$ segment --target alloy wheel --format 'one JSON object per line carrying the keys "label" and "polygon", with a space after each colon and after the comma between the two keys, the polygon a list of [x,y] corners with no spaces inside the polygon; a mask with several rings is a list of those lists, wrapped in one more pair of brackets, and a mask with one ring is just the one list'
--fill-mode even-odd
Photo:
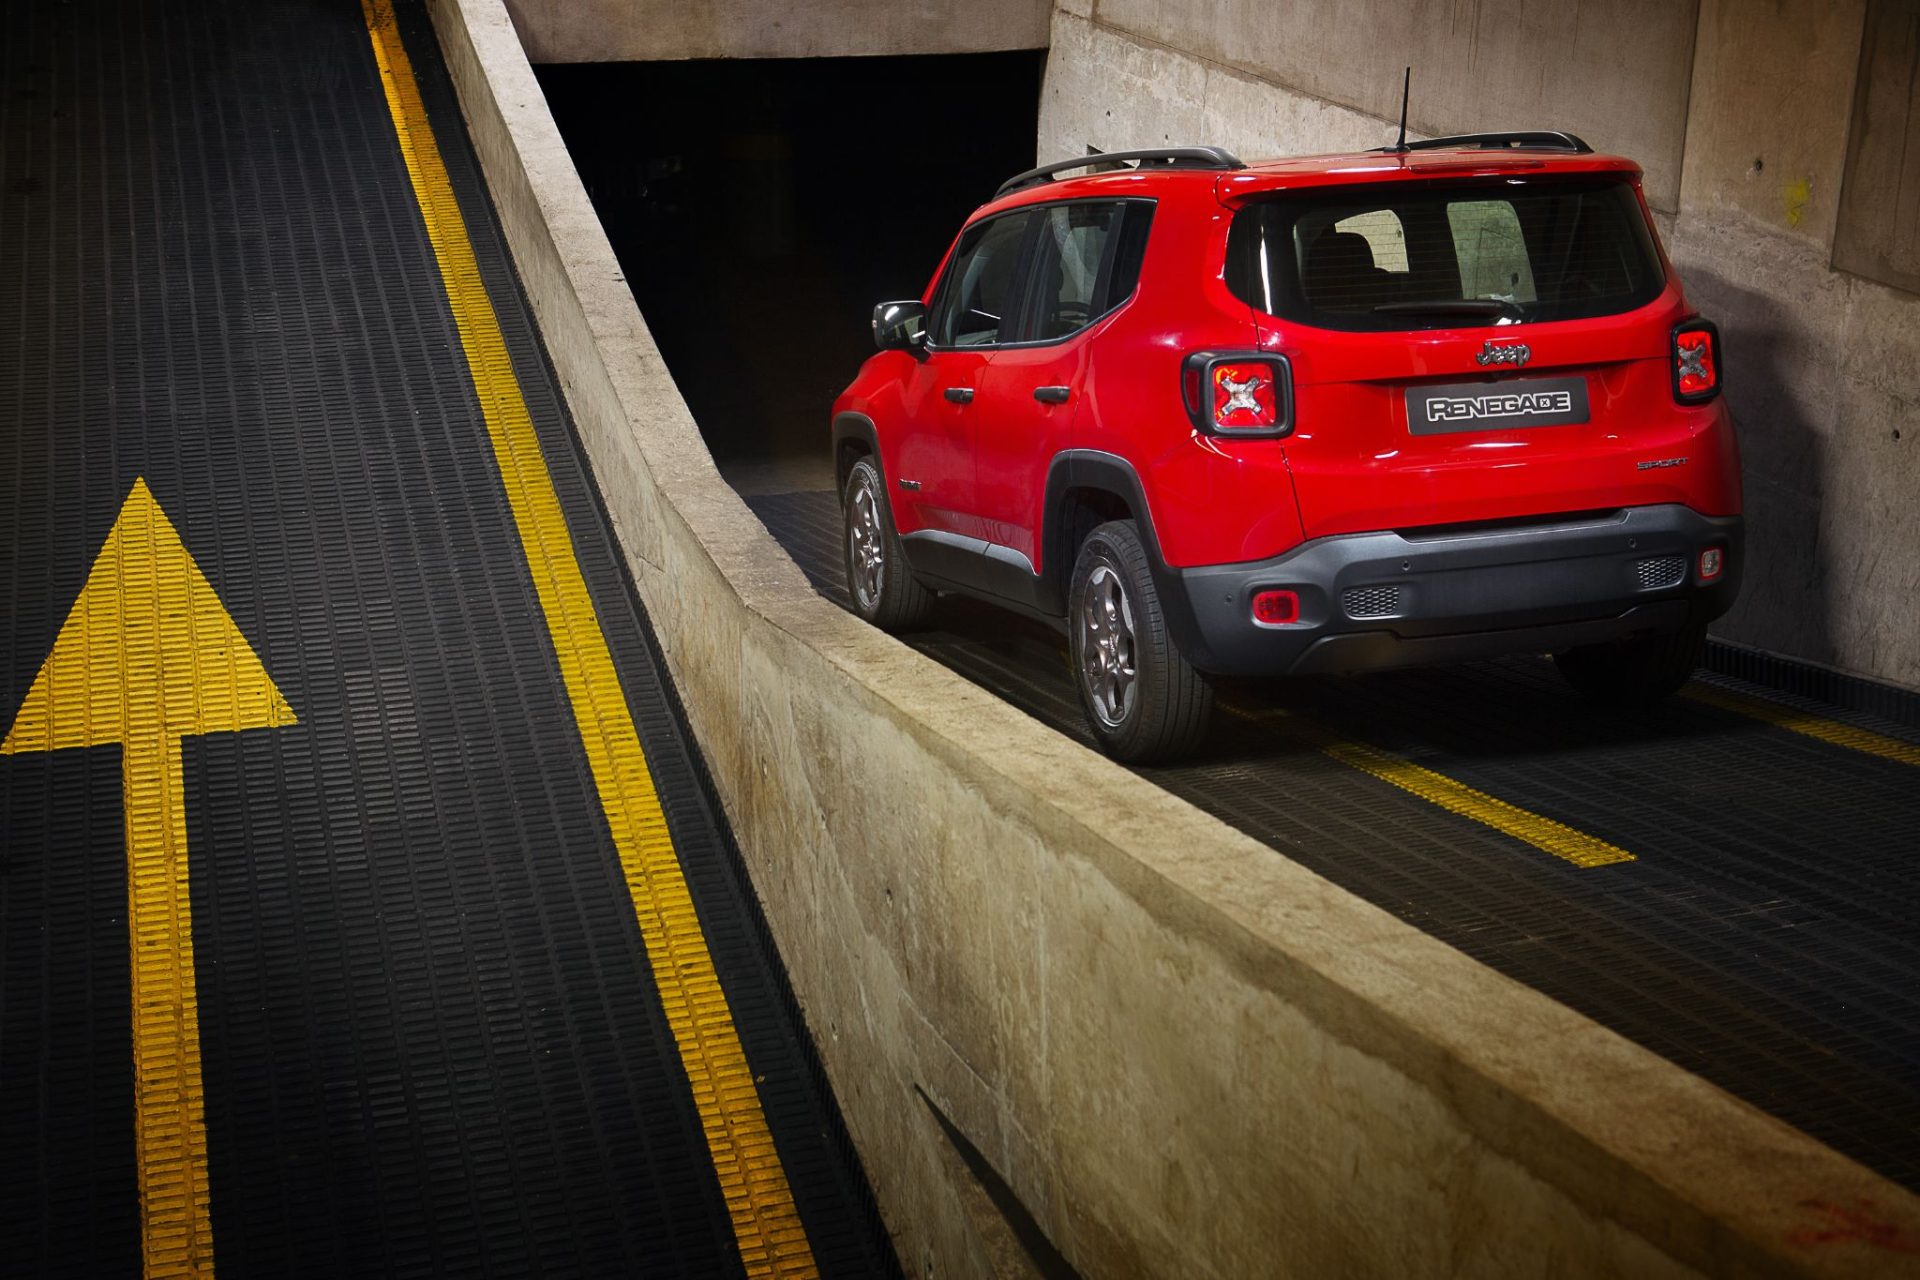
{"label": "alloy wheel", "polygon": [[851,585],[862,609],[871,611],[878,607],[885,568],[884,544],[878,503],[869,484],[862,484],[856,488],[851,505],[848,529],[849,549],[849,565],[853,579]]}
{"label": "alloy wheel", "polygon": [[1085,587],[1079,624],[1080,636],[1081,676],[1086,685],[1092,709],[1106,728],[1120,728],[1132,713],[1137,687],[1136,644],[1133,616],[1123,582],[1111,566],[1102,563],[1094,568]]}

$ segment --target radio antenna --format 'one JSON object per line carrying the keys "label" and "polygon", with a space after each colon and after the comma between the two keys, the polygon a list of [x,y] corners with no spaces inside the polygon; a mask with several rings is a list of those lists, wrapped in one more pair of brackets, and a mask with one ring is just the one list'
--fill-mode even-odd
{"label": "radio antenna", "polygon": [[1408,150],[1406,135],[1411,66],[1407,66],[1403,80],[1403,97],[1398,139],[1391,151],[1402,154]]}

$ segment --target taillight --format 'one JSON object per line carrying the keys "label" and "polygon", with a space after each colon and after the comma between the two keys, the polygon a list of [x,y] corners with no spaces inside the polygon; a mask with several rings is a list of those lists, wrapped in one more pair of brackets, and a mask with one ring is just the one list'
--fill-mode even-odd
{"label": "taillight", "polygon": [[1274,372],[1270,365],[1259,363],[1221,362],[1212,366],[1210,373],[1210,387],[1212,395],[1212,418],[1215,426],[1223,430],[1270,429],[1279,424]]}
{"label": "taillight", "polygon": [[1682,404],[1699,404],[1710,400],[1720,392],[1720,345],[1717,327],[1710,321],[1695,319],[1684,322],[1673,331],[1671,345],[1673,395]]}
{"label": "taillight", "polygon": [[1285,357],[1269,353],[1199,352],[1189,356],[1182,366],[1182,396],[1194,425],[1205,433],[1226,436],[1273,437],[1287,434],[1292,428],[1291,371]]}

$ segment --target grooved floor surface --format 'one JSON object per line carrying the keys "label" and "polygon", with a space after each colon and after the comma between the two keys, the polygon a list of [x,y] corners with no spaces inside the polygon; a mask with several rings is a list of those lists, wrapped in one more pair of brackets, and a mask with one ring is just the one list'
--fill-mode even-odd
{"label": "grooved floor surface", "polygon": [[[0,724],[20,708],[137,481],[144,485],[295,715],[180,741],[214,1250],[223,1276],[741,1275],[730,1221],[566,694],[356,0],[24,2],[0,16]],[[129,970],[128,875],[120,751],[103,746],[0,757],[0,1258],[18,1275],[125,1276],[141,1267]],[[822,1274],[898,1274],[619,556],[512,272],[424,14],[403,4],[400,25],[445,160],[784,1168]]]}
{"label": "grooved floor surface", "polygon": [[[1516,658],[1449,669],[1225,687],[1223,699],[1251,715],[1222,714],[1197,760],[1137,772],[1315,871],[1478,959],[1590,1016],[1901,1183],[1920,1190],[1920,767],[1832,744],[1687,697],[1650,714],[1605,714],[1579,700],[1544,658]],[[1058,634],[999,610],[951,598],[909,643],[1047,724],[1090,745]],[[1582,869],[1347,766],[1318,749],[1327,736],[1370,745],[1634,853],[1633,861]],[[750,496],[748,503],[823,593],[845,606],[838,501],[825,491]],[[1912,730],[1827,707],[1820,714],[1911,742]],[[1759,694],[1736,681],[1704,676],[1705,693]]]}

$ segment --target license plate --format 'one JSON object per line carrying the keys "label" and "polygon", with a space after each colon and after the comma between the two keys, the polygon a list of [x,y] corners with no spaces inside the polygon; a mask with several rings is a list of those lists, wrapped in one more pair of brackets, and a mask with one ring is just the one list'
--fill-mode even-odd
{"label": "license plate", "polygon": [[1422,386],[1408,388],[1405,393],[1408,425],[1411,434],[1424,435],[1587,423],[1589,419],[1588,386],[1584,376]]}

